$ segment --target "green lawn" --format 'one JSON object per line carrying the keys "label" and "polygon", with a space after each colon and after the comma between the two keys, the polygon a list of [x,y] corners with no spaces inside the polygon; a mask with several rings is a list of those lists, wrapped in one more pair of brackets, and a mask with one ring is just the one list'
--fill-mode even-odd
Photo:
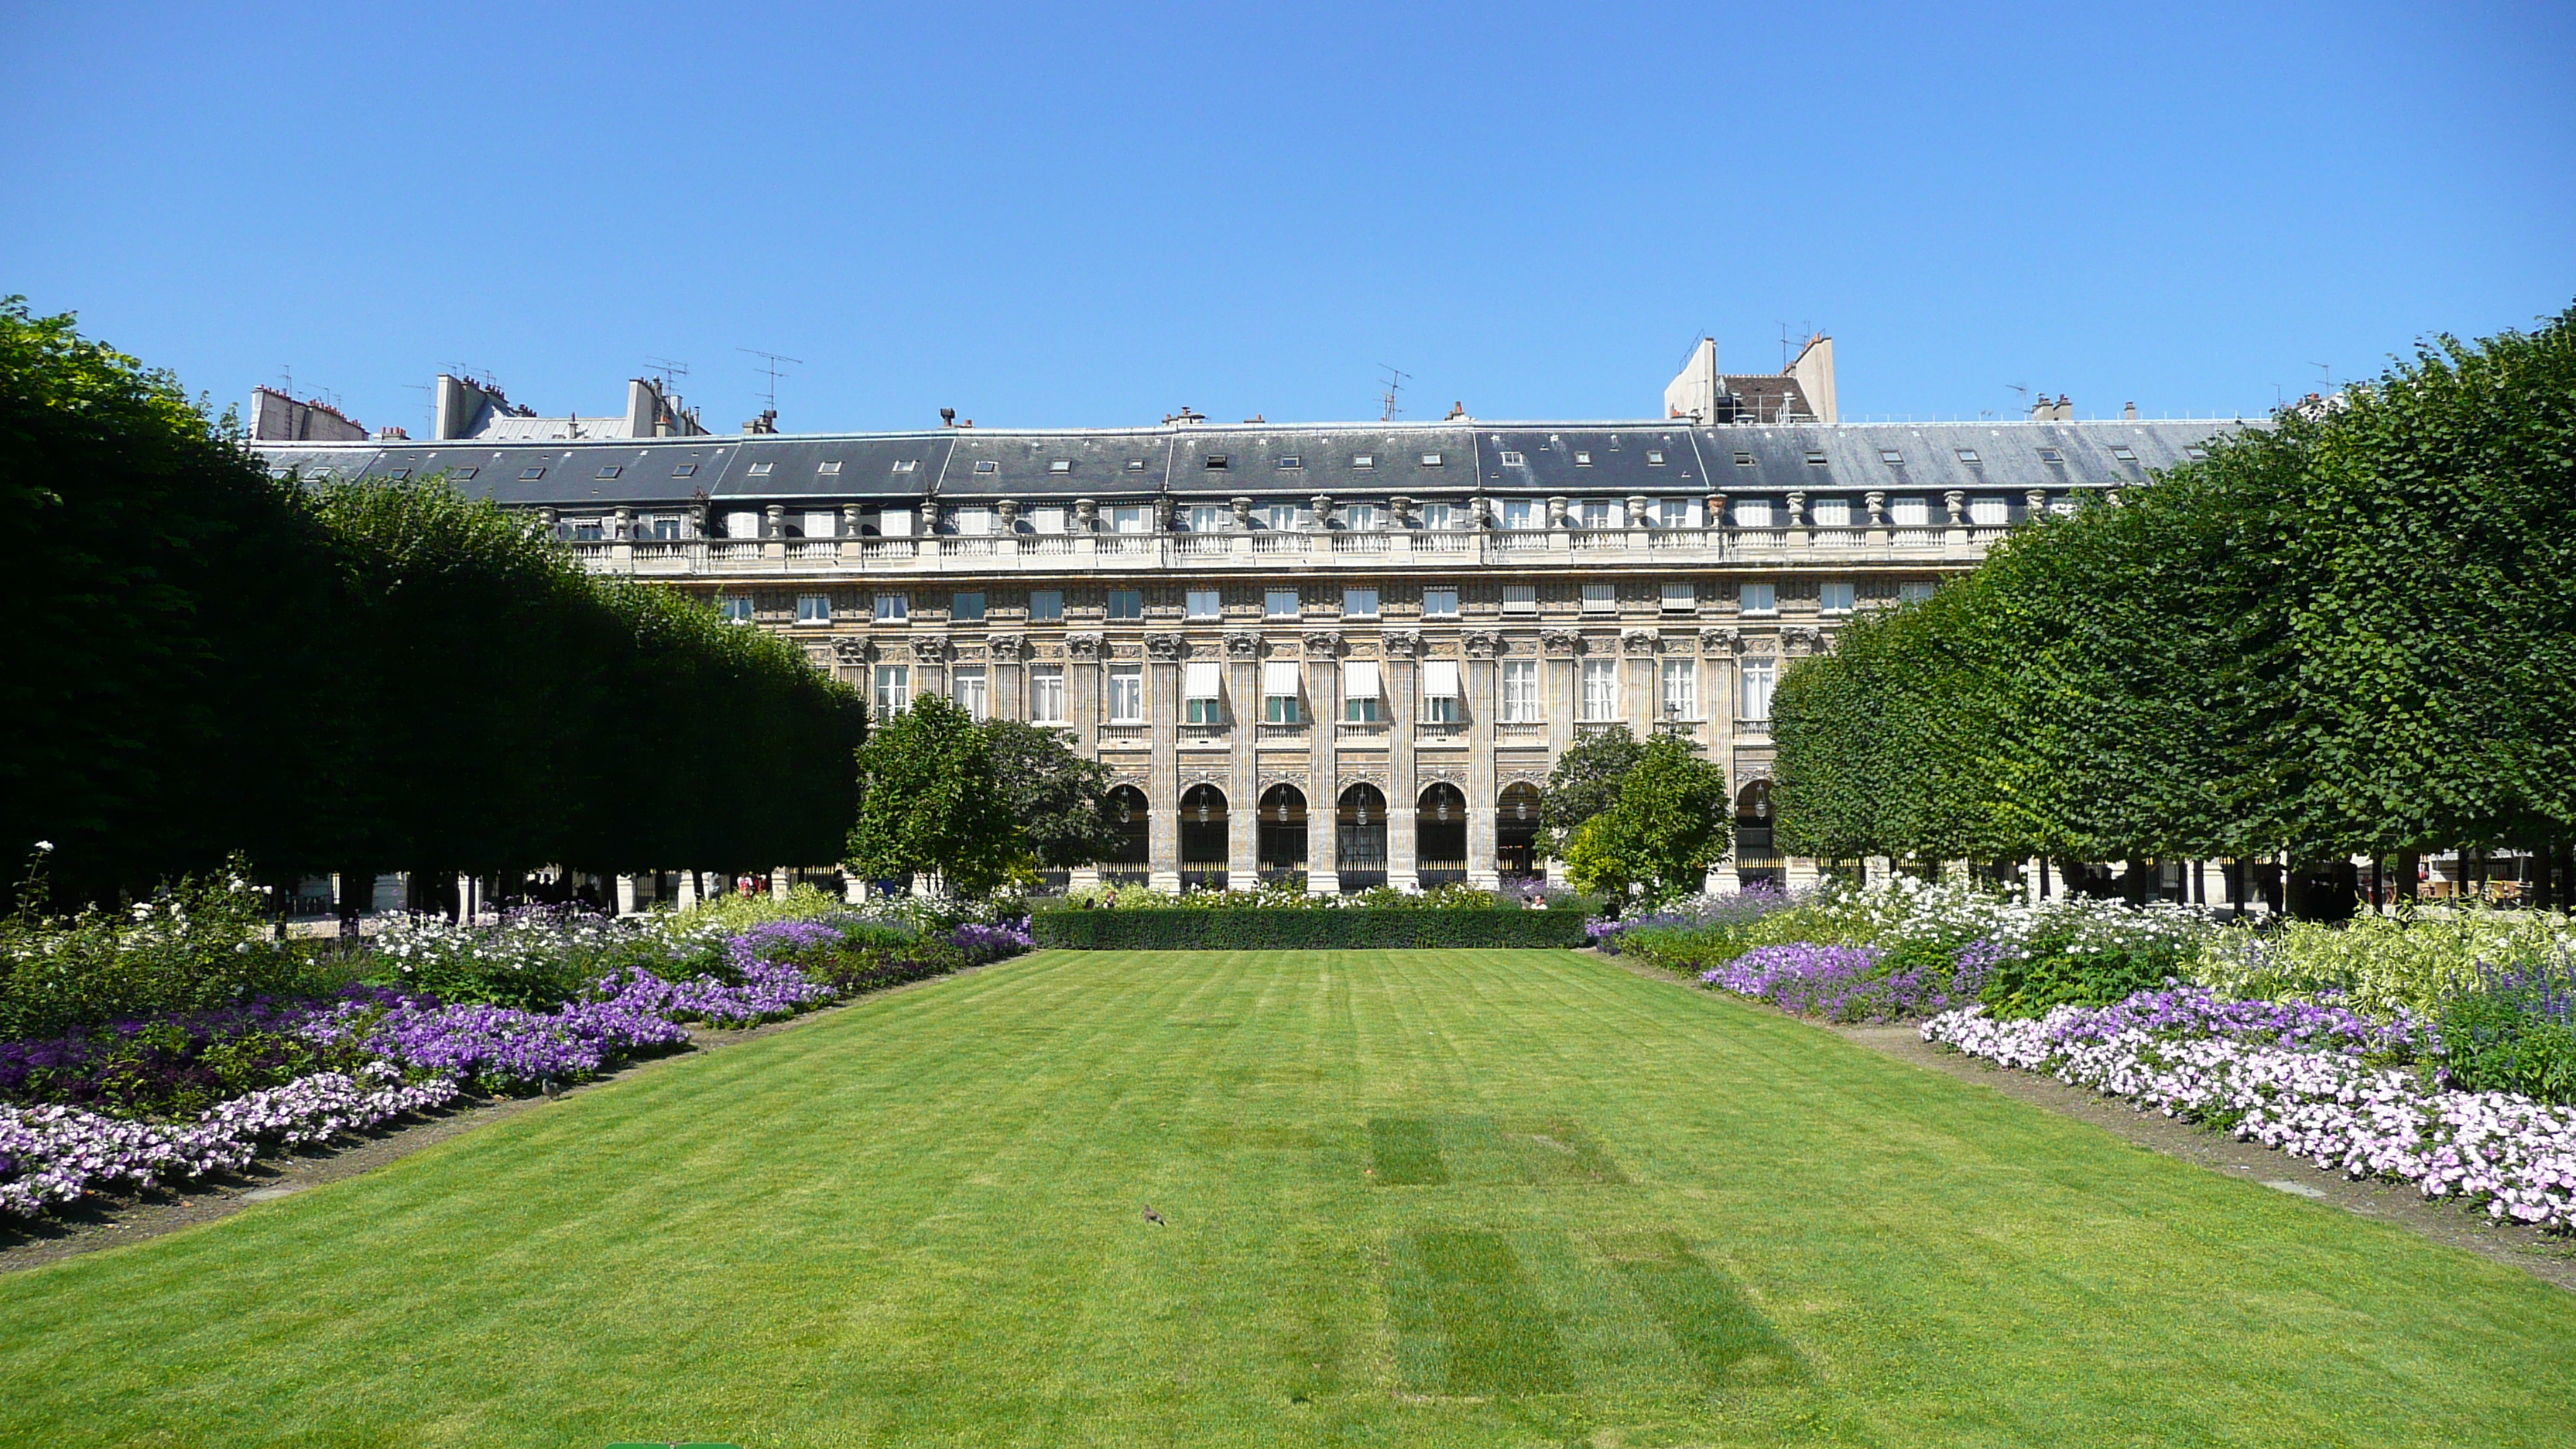
{"label": "green lawn", "polygon": [[160,1239],[0,1279],[0,1442],[11,1446],[307,1444],[598,1446],[617,1439],[717,1439],[749,1446],[1379,1444],[2565,1444],[2576,1440],[2576,1297],[2389,1227],[2157,1157],[1987,1091],[1881,1058],[1805,1025],[1560,951],[1044,954],[867,1002],[831,1018],[548,1105],[356,1178]]}

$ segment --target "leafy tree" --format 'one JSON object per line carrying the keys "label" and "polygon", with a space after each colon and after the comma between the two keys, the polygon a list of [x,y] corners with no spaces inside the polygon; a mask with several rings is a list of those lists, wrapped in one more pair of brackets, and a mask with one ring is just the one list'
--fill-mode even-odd
{"label": "leafy tree", "polygon": [[996,783],[1038,867],[1058,869],[1089,864],[1107,857],[1123,841],[1106,800],[1113,776],[1108,764],[1076,755],[1066,744],[1061,731],[1016,720],[994,719],[983,725]]}
{"label": "leafy tree", "polygon": [[879,880],[938,872],[959,895],[982,896],[1005,882],[1028,854],[1024,836],[997,781],[988,736],[965,709],[938,695],[918,696],[907,711],[877,728],[857,752],[860,798],[857,822],[848,837],[848,860],[860,875]]}
{"label": "leafy tree", "polygon": [[1730,843],[1728,795],[1724,773],[1674,736],[1658,736],[1641,748],[1638,763],[1621,782],[1614,805],[1574,829],[1564,855],[1570,878],[1579,889],[1625,896],[1634,885],[1657,899],[1699,891],[1707,871],[1726,855]]}
{"label": "leafy tree", "polygon": [[1643,758],[1644,748],[1623,724],[1613,724],[1581,738],[1560,757],[1541,793],[1539,809],[1542,831],[1538,844],[1542,854],[1561,854],[1576,828],[1611,808],[1619,798],[1621,783]]}

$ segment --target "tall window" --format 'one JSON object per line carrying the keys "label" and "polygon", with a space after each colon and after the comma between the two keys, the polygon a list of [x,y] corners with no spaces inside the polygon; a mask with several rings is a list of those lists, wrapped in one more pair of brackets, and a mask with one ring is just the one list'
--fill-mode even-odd
{"label": "tall window", "polygon": [[1343,592],[1343,615],[1347,618],[1374,618],[1379,614],[1378,591],[1373,588],[1346,588]]}
{"label": "tall window", "polygon": [[1143,618],[1141,590],[1111,590],[1108,595],[1107,606],[1107,617],[1112,620],[1134,620]]}
{"label": "tall window", "polygon": [[1501,663],[1501,719],[1506,722],[1536,722],[1541,718],[1539,696],[1539,662],[1535,660],[1506,660]]}
{"label": "tall window", "polygon": [[1606,529],[1614,526],[1614,505],[1610,500],[1594,499],[1580,501],[1577,505],[1577,521],[1580,527],[1588,529]]}
{"label": "tall window", "polygon": [[1930,523],[1930,511],[1928,501],[1921,497],[1900,497],[1891,501],[1890,514],[1893,525],[1900,527],[1921,527]]}
{"label": "tall window", "polygon": [[952,673],[952,696],[955,702],[979,722],[989,719],[989,703],[987,673],[982,666],[956,668]]}
{"label": "tall window", "polygon": [[1419,510],[1422,526],[1426,530],[1444,530],[1456,527],[1459,520],[1459,512],[1456,505],[1444,501],[1421,504]]}
{"label": "tall window", "polygon": [[1213,660],[1190,660],[1183,664],[1184,722],[1198,725],[1215,725],[1223,723],[1220,708],[1220,687],[1221,663]]}
{"label": "tall window", "polygon": [[1423,661],[1422,672],[1425,720],[1434,723],[1456,723],[1461,717],[1461,697],[1459,661],[1444,659]]}
{"label": "tall window", "polygon": [[1213,621],[1222,617],[1220,591],[1214,589],[1188,590],[1185,597],[1185,617],[1190,620],[1201,621]]}
{"label": "tall window", "polygon": [[1537,611],[1535,585],[1526,583],[1504,583],[1502,587],[1502,609],[1506,614],[1533,614]]}
{"label": "tall window", "polygon": [[1688,659],[1667,659],[1661,663],[1661,693],[1660,706],[1664,719],[1691,720],[1698,718],[1695,662]]}
{"label": "tall window", "polygon": [[1295,503],[1274,503],[1265,506],[1260,510],[1259,517],[1264,528],[1274,531],[1294,531],[1299,527],[1301,511]]}
{"label": "tall window", "polygon": [[1690,612],[1696,609],[1695,583],[1688,581],[1665,581],[1660,586],[1660,596],[1661,610],[1669,612]]}
{"label": "tall window", "polygon": [[1501,504],[1501,523],[1503,528],[1513,530],[1524,530],[1537,528],[1539,524],[1538,506],[1536,500],[1526,499],[1506,499]]}
{"label": "tall window", "polygon": [[1693,501],[1687,498],[1668,497],[1657,500],[1655,507],[1654,521],[1658,527],[1671,529],[1688,527],[1692,525]]}
{"label": "tall window", "polygon": [[797,600],[797,619],[800,624],[829,624],[832,618],[830,598],[827,594],[800,594]]}
{"label": "tall window", "polygon": [[720,613],[727,621],[748,625],[754,621],[755,612],[753,599],[745,596],[728,596],[719,600]]}
{"label": "tall window", "polygon": [[1382,527],[1384,515],[1380,505],[1366,503],[1347,504],[1339,510],[1345,529],[1351,531],[1373,531]]}
{"label": "tall window", "polygon": [[875,697],[875,713],[880,720],[888,720],[906,711],[911,700],[909,666],[902,664],[879,664],[874,671]]}
{"label": "tall window", "polygon": [[1849,581],[1825,581],[1819,585],[1819,603],[1820,611],[1827,614],[1847,614],[1853,611],[1855,598],[1855,585]]}
{"label": "tall window", "polygon": [[885,623],[902,622],[908,621],[908,595],[900,592],[891,593],[879,592],[874,597],[874,620]]}
{"label": "tall window", "polygon": [[1742,612],[1749,614],[1768,614],[1776,612],[1776,587],[1769,583],[1746,582],[1742,585],[1739,597]]}
{"label": "tall window", "polygon": [[2009,506],[2007,500],[2001,497],[1984,496],[1971,499],[1969,509],[1969,522],[1979,526],[2003,526],[2009,521]]}
{"label": "tall window", "polygon": [[1427,618],[1450,618],[1458,616],[1458,591],[1454,588],[1426,588],[1423,593],[1422,604],[1422,615]]}
{"label": "tall window", "polygon": [[1772,694],[1776,679],[1776,662],[1769,656],[1753,656],[1745,659],[1740,666],[1740,699],[1739,718],[1746,723],[1767,722],[1770,718]]}
{"label": "tall window", "polygon": [[1930,581],[1902,581],[1897,584],[1896,595],[1899,604],[1915,603],[1929,600],[1933,595],[1935,584]]}
{"label": "tall window", "polygon": [[1767,499],[1741,499],[1732,504],[1735,522],[1739,527],[1752,528],[1768,528],[1774,525],[1774,509],[1772,501]]}
{"label": "tall window", "polygon": [[1345,664],[1343,672],[1343,691],[1345,703],[1345,719],[1352,722],[1373,723],[1381,720],[1381,671],[1376,661],[1352,660]]}
{"label": "tall window", "polygon": [[980,622],[986,618],[986,596],[981,592],[960,592],[952,595],[951,619],[956,622]]}
{"label": "tall window", "polygon": [[1151,523],[1150,510],[1144,506],[1116,506],[1109,510],[1112,531],[1119,534],[1143,534],[1150,531]]}
{"label": "tall window", "polygon": [[1617,608],[1616,585],[1608,582],[1582,584],[1582,611],[1588,613],[1602,613],[1615,612]]}
{"label": "tall window", "polygon": [[1616,689],[1617,661],[1608,659],[1588,659],[1582,662],[1582,718],[1587,721],[1609,721],[1619,717]]}
{"label": "tall window", "polygon": [[1265,591],[1265,616],[1274,619],[1296,619],[1299,615],[1299,599],[1296,589],[1273,589]]}
{"label": "tall window", "polygon": [[1061,590],[1034,590],[1029,597],[1029,618],[1032,622],[1049,621],[1061,621],[1063,617],[1063,595]]}
{"label": "tall window", "polygon": [[1264,723],[1293,725],[1299,723],[1300,670],[1296,661],[1272,660],[1262,664],[1264,711]]}
{"label": "tall window", "polygon": [[802,534],[808,538],[830,538],[836,533],[838,514],[824,510],[811,510],[803,515]]}
{"label": "tall window", "polygon": [[1144,721],[1142,668],[1138,665],[1113,665],[1108,674],[1108,722],[1115,724],[1138,724]]}
{"label": "tall window", "polygon": [[1223,505],[1190,505],[1187,515],[1187,526],[1192,533],[1213,533],[1221,531],[1226,527],[1231,511]]}
{"label": "tall window", "polygon": [[1045,724],[1062,724],[1067,722],[1065,677],[1062,666],[1042,665],[1032,667],[1029,672],[1029,697],[1030,717],[1033,722]]}

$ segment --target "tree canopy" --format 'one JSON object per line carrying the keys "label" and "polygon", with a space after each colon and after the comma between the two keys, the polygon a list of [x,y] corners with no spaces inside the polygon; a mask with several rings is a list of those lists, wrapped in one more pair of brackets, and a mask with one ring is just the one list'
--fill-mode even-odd
{"label": "tree canopy", "polygon": [[1541,794],[1539,808],[1543,834],[1539,842],[1543,854],[1560,854],[1576,830],[1617,803],[1622,782],[1644,756],[1644,747],[1623,724],[1612,724],[1580,737],[1559,757]]}
{"label": "tree canopy", "polygon": [[958,895],[983,896],[1008,880],[1027,858],[1027,842],[997,779],[990,741],[983,727],[962,707],[942,697],[924,693],[891,720],[878,726],[857,754],[860,794],[857,822],[849,833],[847,859],[858,874],[874,881],[938,873]]}
{"label": "tree canopy", "polygon": [[1054,870],[1085,865],[1105,858],[1124,841],[1106,800],[1113,776],[1108,764],[1074,754],[1061,730],[998,717],[983,724],[996,786],[1014,820],[1019,824],[1027,851],[1037,866]]}
{"label": "tree canopy", "polygon": [[1707,873],[1726,855],[1730,842],[1728,790],[1724,773],[1675,736],[1659,735],[1639,749],[1637,764],[1620,781],[1614,803],[1575,828],[1563,854],[1570,879],[1579,888],[1625,896],[1635,886],[1660,899],[1699,891]]}

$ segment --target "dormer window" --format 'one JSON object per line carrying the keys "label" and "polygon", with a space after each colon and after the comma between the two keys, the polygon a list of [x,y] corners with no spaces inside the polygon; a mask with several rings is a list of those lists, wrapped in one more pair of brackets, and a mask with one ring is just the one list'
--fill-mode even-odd
{"label": "dormer window", "polygon": [[1438,467],[1443,466],[1443,455],[1437,452],[1426,452],[1420,455],[1420,462],[1422,467]]}
{"label": "dormer window", "polygon": [[1281,469],[1301,469],[1303,465],[1300,455],[1291,454],[1279,456],[1276,466]]}
{"label": "dormer window", "polygon": [[1502,464],[1506,466],[1522,466],[1525,462],[1525,455],[1518,451],[1505,450],[1500,455]]}
{"label": "dormer window", "polygon": [[1355,469],[1373,469],[1375,465],[1374,454],[1362,453],[1353,456],[1351,466]]}
{"label": "dormer window", "polygon": [[1204,460],[1204,468],[1209,471],[1223,471],[1228,469],[1230,460],[1227,454],[1208,454]]}
{"label": "dormer window", "polygon": [[1592,466],[1592,457],[1590,452],[1578,450],[1573,453],[1573,461],[1577,467],[1587,467]]}
{"label": "dormer window", "polygon": [[991,475],[998,472],[998,463],[993,460],[979,460],[973,464],[973,473],[977,475]]}
{"label": "dormer window", "polygon": [[1663,466],[1666,460],[1664,451],[1660,449],[1650,449],[1645,452],[1648,466]]}
{"label": "dormer window", "polygon": [[1733,459],[1734,464],[1739,467],[1751,467],[1755,465],[1755,458],[1753,453],[1748,450],[1738,450],[1734,452]]}

